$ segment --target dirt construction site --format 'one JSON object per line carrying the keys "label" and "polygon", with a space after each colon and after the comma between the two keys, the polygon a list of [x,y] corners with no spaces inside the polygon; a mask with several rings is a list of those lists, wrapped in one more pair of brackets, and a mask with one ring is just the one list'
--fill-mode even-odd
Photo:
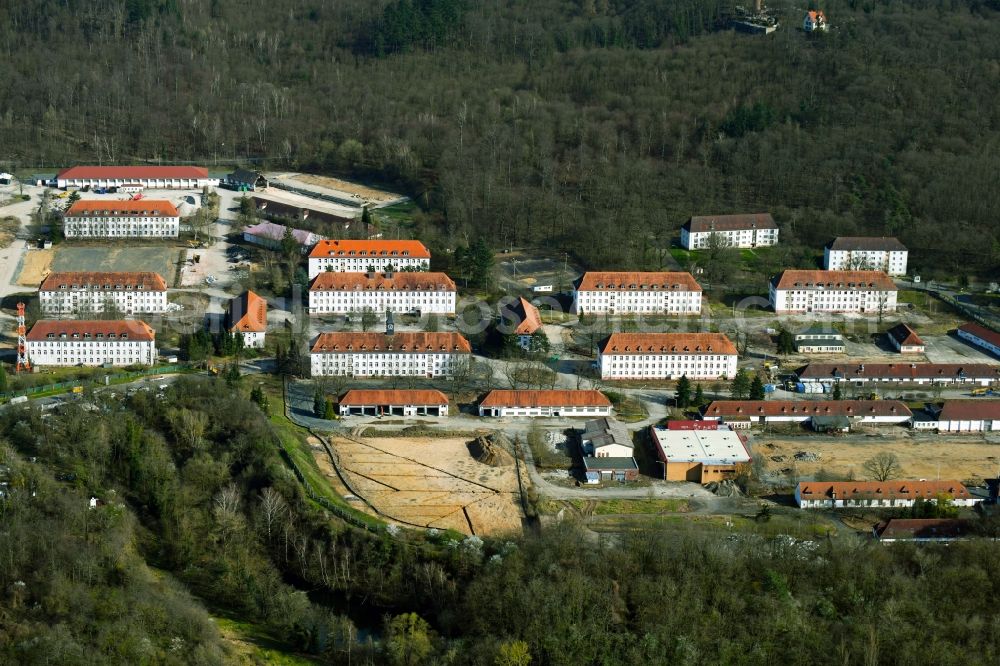
{"label": "dirt construction site", "polygon": [[[521,532],[523,514],[520,507],[518,468],[508,451],[490,448],[471,434],[466,437],[386,437],[379,438],[335,437],[329,441],[337,455],[341,472],[350,492],[360,498],[384,518],[409,526],[455,530],[464,534],[484,536]],[[315,449],[318,463],[323,455]]]}
{"label": "dirt construction site", "polygon": [[1000,465],[1000,439],[984,437],[980,435],[949,435],[898,433],[871,436],[853,434],[834,437],[811,436],[807,437],[756,436],[753,445],[753,455],[763,457],[771,474],[792,469],[798,478],[811,478],[820,470],[824,470],[827,474],[846,479],[852,474],[858,479],[868,478],[862,465],[877,454],[886,452],[894,454],[900,463],[899,478],[932,479],[979,479],[996,476]]}

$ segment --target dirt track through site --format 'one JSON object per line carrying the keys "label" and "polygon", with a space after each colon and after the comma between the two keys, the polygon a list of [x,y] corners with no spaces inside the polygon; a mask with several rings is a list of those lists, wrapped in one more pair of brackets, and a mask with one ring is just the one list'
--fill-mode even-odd
{"label": "dirt track through site", "polygon": [[466,534],[493,535],[520,531],[522,514],[519,508],[516,466],[493,467],[479,462],[470,455],[465,438],[383,438],[357,439],[333,438],[331,443],[338,453],[341,469],[352,489],[385,516],[405,524],[431,528],[452,529]]}
{"label": "dirt track through site", "polygon": [[[901,465],[900,478],[979,479],[997,475],[1000,464],[1000,444],[987,442],[980,435],[958,436],[927,436],[916,438],[845,438],[841,440],[834,438],[800,438],[760,437],[754,447],[754,455],[763,455],[771,472],[793,467],[799,476],[812,476],[820,469],[844,478],[852,472],[857,479],[867,478],[863,466],[865,461],[882,452],[894,453]],[[814,461],[796,461],[793,456],[800,452],[815,454],[819,457]],[[775,457],[784,458],[776,462]]]}

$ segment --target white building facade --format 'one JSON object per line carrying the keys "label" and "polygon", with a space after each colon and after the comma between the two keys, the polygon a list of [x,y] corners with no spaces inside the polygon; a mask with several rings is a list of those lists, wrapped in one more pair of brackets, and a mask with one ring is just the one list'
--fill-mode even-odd
{"label": "white building facade", "polygon": [[101,313],[112,306],[121,314],[157,314],[166,312],[167,302],[167,285],[160,275],[152,272],[59,272],[49,274],[42,283],[39,289],[40,312],[44,315],[56,315],[75,314],[81,315]]}
{"label": "white building facade", "polygon": [[441,332],[397,333],[390,335],[379,333],[338,332],[321,334],[311,349],[311,376],[383,377],[400,376],[435,378],[452,376],[463,369],[463,364],[468,364],[471,357],[471,348],[468,341],[461,334]]}
{"label": "white building facade", "polygon": [[881,482],[850,481],[844,482],[803,482],[798,484],[795,493],[795,500],[799,507],[804,509],[843,508],[903,508],[912,506],[918,499],[935,504],[939,498],[947,498],[956,507],[972,507],[983,499],[973,497],[962,483],[956,480],[938,481],[910,480]]}
{"label": "white building facade", "polygon": [[63,230],[66,238],[177,238],[179,230],[179,213],[172,203],[162,200],[117,201],[111,200],[79,200],[64,215]]}
{"label": "white building facade", "polygon": [[395,313],[408,313],[455,314],[457,290],[454,282],[445,273],[412,272],[383,274],[323,272],[314,278],[309,291],[309,313],[313,315],[359,313],[369,309],[379,314],[390,310]]}
{"label": "white building facade", "polygon": [[702,289],[690,274],[685,272],[586,272],[575,285],[572,309],[573,314],[644,314],[695,315],[700,314],[702,305]]}
{"label": "white building facade", "polygon": [[745,214],[710,216],[696,216],[689,219],[681,228],[681,246],[689,250],[707,249],[712,246],[714,234],[717,243],[721,246],[749,248],[777,245],[779,230],[771,214],[762,214]]}
{"label": "white building facade", "polygon": [[966,323],[957,328],[956,333],[959,338],[966,342],[982,349],[996,356],[1000,357],[1000,334],[977,323]]}
{"label": "white building facade", "polygon": [[598,361],[602,379],[678,379],[685,375],[692,380],[730,379],[736,375],[738,357],[736,348],[724,333],[614,333],[604,342],[599,351]]}
{"label": "white building facade", "polygon": [[892,276],[906,275],[909,250],[897,239],[886,237],[839,237],[824,248],[824,266],[826,270],[845,271],[881,271]]}
{"label": "white building facade", "polygon": [[882,271],[835,271],[787,270],[771,281],[769,292],[771,307],[779,314],[792,314],[817,312],[840,313],[884,313],[895,312],[897,305],[897,288],[890,278]]}
{"label": "white building facade", "polygon": [[310,252],[308,260],[308,275],[311,280],[325,271],[342,272],[367,272],[371,270],[382,272],[387,270],[402,271],[427,271],[430,267],[430,252],[420,241],[410,240],[324,240],[317,243]]}
{"label": "white building facade", "polygon": [[183,166],[79,166],[62,170],[56,177],[56,184],[58,188],[88,187],[117,187],[133,184],[148,188],[163,189],[200,189],[206,186],[217,186],[220,180],[209,178],[207,168],[201,167]]}
{"label": "white building facade", "polygon": [[109,364],[114,366],[153,365],[156,361],[155,331],[144,322],[136,320],[98,321],[74,320],[39,320],[27,334],[27,352],[29,360],[34,366],[98,366]]}

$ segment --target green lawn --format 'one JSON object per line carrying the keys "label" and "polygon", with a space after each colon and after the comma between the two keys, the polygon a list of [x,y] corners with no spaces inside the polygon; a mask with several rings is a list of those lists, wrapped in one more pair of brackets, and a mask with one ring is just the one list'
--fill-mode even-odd
{"label": "green lawn", "polygon": [[236,654],[243,658],[237,663],[267,664],[281,666],[309,666],[326,662],[292,653],[282,639],[252,623],[221,617],[212,617],[220,633]]}
{"label": "green lawn", "polygon": [[640,421],[647,418],[648,414],[642,402],[639,400],[623,394],[605,390],[605,394],[613,404],[617,419],[624,422],[633,422]]}

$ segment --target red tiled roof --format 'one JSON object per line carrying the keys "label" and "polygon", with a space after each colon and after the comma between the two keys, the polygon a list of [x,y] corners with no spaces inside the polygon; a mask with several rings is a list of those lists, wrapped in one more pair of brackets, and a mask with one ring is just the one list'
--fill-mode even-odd
{"label": "red tiled roof", "polygon": [[351,389],[340,399],[339,404],[352,405],[446,405],[450,402],[443,393],[437,390],[373,390]]}
{"label": "red tiled roof", "polygon": [[801,482],[798,487],[800,498],[811,500],[829,500],[836,496],[837,500],[880,499],[896,498],[901,499],[932,499],[939,495],[948,495],[955,499],[969,499],[971,495],[967,489],[960,481],[954,480],[930,481],[908,480],[896,480],[883,482],[848,481],[840,482]]}
{"label": "red tiled roof", "polygon": [[648,291],[652,290],[681,291],[703,291],[690,273],[685,272],[586,272],[580,279],[576,291]]}
{"label": "red tiled roof", "polygon": [[899,416],[912,417],[912,412],[903,402],[891,400],[804,400],[800,401],[782,400],[720,400],[711,402],[703,413],[706,418],[776,416],[791,416],[795,415],[810,416]]}
{"label": "red tiled roof", "polygon": [[890,277],[883,271],[844,271],[804,270],[790,269],[782,272],[774,281],[777,289],[782,290],[800,290],[822,288],[826,290],[863,290],[876,289],[886,291],[896,291],[897,288]]}
{"label": "red tiled roof", "polygon": [[967,323],[958,327],[958,330],[981,339],[982,340],[993,345],[1000,347],[1000,333],[999,333],[977,323]]}
{"label": "red tiled roof", "polygon": [[345,272],[325,271],[316,276],[310,286],[310,291],[352,291],[356,289],[386,291],[456,291],[456,285],[445,273],[435,272],[395,272],[390,279],[383,273],[377,273],[371,278],[364,272]]}
{"label": "red tiled roof", "polygon": [[777,225],[770,213],[758,213],[756,214],[736,214],[709,216],[694,216],[690,218],[683,228],[695,233],[717,231],[736,231],[756,228],[761,229],[776,229]]}
{"label": "red tiled roof", "polygon": [[835,251],[907,251],[907,249],[896,237],[838,237],[829,244],[829,249]]}
{"label": "red tiled roof", "polygon": [[138,180],[161,179],[207,179],[208,171],[206,167],[186,166],[77,166],[64,169],[58,173],[57,179],[131,179]]}
{"label": "red tiled roof", "polygon": [[179,213],[176,208],[170,201],[162,200],[142,199],[137,201],[129,200],[124,201],[116,200],[80,200],[73,204],[65,214],[66,217],[82,216],[91,217],[128,215],[140,217],[145,216],[157,216],[178,217]]}
{"label": "red tiled roof", "polygon": [[430,252],[420,241],[414,240],[342,240],[327,240],[319,242],[309,254],[310,258],[342,257],[347,258],[360,258],[365,256],[379,258],[430,258]]}
{"label": "red tiled roof", "polygon": [[901,380],[928,379],[942,379],[963,377],[981,379],[1000,380],[1000,366],[991,364],[973,363],[966,364],[930,363],[865,363],[859,364],[813,363],[800,370],[798,374],[800,379],[825,379],[829,378],[856,379],[897,379]]}
{"label": "red tiled roof", "polygon": [[63,335],[70,339],[75,334],[83,335],[88,334],[94,336],[101,333],[106,337],[110,334],[114,334],[118,339],[125,333],[130,341],[151,341],[155,339],[155,331],[145,322],[138,320],[110,320],[106,321],[80,320],[39,320],[31,329],[26,336],[29,341],[40,341],[48,339],[49,333],[58,338]]}
{"label": "red tiled roof", "polygon": [[229,310],[230,332],[265,332],[267,327],[267,319],[266,315],[267,307],[266,300],[249,290],[243,294],[230,300]]}
{"label": "red tiled roof", "polygon": [[925,346],[924,342],[911,327],[904,323],[901,323],[888,330],[887,335],[894,339],[899,346]]}
{"label": "red tiled roof", "polygon": [[167,286],[164,280],[159,274],[152,272],[52,272],[44,279],[39,288],[40,291],[58,291],[62,287],[67,289],[114,290],[135,290],[139,288],[148,291],[167,291]]}
{"label": "red tiled roof", "polygon": [[737,355],[736,346],[723,333],[613,333],[601,346],[601,354],[708,354]]}
{"label": "red tiled roof", "polygon": [[515,329],[514,334],[519,335],[531,335],[541,328],[542,324],[538,308],[521,296],[519,302],[515,308],[515,312],[521,320]]}
{"label": "red tiled roof", "polygon": [[975,400],[949,400],[945,401],[938,419],[940,421],[986,420],[1000,420],[1000,400],[979,399]]}
{"label": "red tiled roof", "polygon": [[904,519],[894,518],[879,523],[875,528],[875,534],[881,539],[933,539],[956,538],[968,532],[971,526],[968,520],[943,518],[931,519]]}
{"label": "red tiled roof", "polygon": [[394,351],[415,353],[434,352],[446,352],[471,353],[471,347],[467,339],[459,333],[447,332],[398,332],[391,336],[375,332],[330,332],[320,334],[311,349],[312,353],[341,353],[345,352],[364,353]]}
{"label": "red tiled roof", "polygon": [[529,407],[610,406],[611,402],[604,394],[596,390],[492,390],[481,402],[481,407]]}

